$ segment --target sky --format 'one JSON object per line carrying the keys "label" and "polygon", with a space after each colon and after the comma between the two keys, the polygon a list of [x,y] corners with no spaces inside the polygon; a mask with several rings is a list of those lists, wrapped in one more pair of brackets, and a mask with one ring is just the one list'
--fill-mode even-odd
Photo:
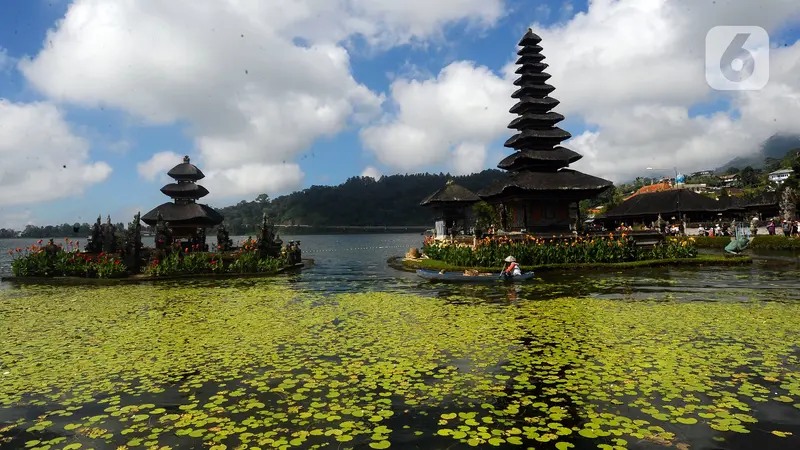
{"label": "sky", "polygon": [[[225,206],[266,193],[273,197],[313,185],[341,183],[350,177],[426,172],[466,174],[493,167],[513,150],[502,147],[508,137],[517,44],[529,26],[541,37],[559,112],[568,118],[559,125],[574,136],[563,145],[585,156],[570,167],[618,182],[648,173],[645,168],[685,172],[717,167],[732,158],[753,153],[773,133],[800,133],[800,4],[795,0],[544,0],[221,0],[209,3],[185,0],[18,0],[5,3],[0,18],[0,227],[20,229],[29,224],[92,222],[100,214],[126,224],[138,210],[143,214],[168,199],[159,190],[168,180],[165,173],[186,155],[207,174],[201,182],[211,193],[204,201],[213,206]],[[717,91],[707,81],[706,34],[719,25],[758,26],[769,32],[770,46],[753,47],[758,63],[768,60],[769,83],[753,90]]]}

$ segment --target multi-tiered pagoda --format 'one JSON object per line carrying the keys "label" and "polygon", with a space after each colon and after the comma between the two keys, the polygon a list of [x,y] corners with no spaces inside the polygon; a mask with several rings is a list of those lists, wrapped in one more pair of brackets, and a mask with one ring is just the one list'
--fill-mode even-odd
{"label": "multi-tiered pagoda", "polygon": [[480,197],[489,203],[503,206],[503,226],[507,231],[552,232],[568,231],[579,221],[578,204],[581,200],[593,198],[612,186],[613,182],[566,168],[583,156],[558,144],[572,137],[570,133],[556,126],[565,117],[552,111],[560,102],[548,95],[556,89],[545,82],[551,77],[543,71],[548,67],[541,52],[541,38],[529,29],[519,43],[522,48],[516,53],[520,56],[516,63],[520,66],[515,72],[521,76],[513,83],[520,88],[511,96],[518,101],[509,111],[519,116],[507,126],[519,132],[505,142],[505,146],[516,151],[498,164],[499,168],[510,172],[509,178],[497,182],[480,192]]}
{"label": "multi-tiered pagoda", "polygon": [[168,202],[160,205],[143,216],[142,221],[151,226],[155,226],[158,222],[160,216],[163,221],[168,222],[173,238],[203,238],[205,234],[205,229],[218,225],[223,222],[223,216],[209,206],[197,203],[197,200],[209,194],[207,189],[195,182],[205,177],[201,170],[190,162],[190,158],[185,156],[182,163],[175,166],[167,174],[177,182],[168,184],[161,188],[161,192],[173,199],[173,202]]}

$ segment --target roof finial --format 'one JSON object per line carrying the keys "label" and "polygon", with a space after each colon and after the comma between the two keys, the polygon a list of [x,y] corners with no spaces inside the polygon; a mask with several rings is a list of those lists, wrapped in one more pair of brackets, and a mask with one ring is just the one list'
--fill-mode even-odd
{"label": "roof finial", "polygon": [[187,164],[190,163],[190,158],[188,155],[184,156],[183,161],[183,162]]}

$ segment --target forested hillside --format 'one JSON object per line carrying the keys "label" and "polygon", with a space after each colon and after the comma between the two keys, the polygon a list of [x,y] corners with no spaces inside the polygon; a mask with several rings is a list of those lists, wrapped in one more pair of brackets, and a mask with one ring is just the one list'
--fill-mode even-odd
{"label": "forested hillside", "polygon": [[386,176],[377,181],[367,177],[352,177],[339,186],[316,186],[270,200],[263,194],[253,201],[243,201],[235,205],[218,209],[225,217],[225,223],[232,234],[246,233],[259,224],[264,210],[272,214],[279,224],[321,226],[341,225],[360,226],[417,226],[431,223],[432,211],[419,205],[421,200],[444,186],[448,178],[453,178],[454,182],[474,191],[478,191],[493,182],[506,176],[505,172],[493,169],[470,175],[453,177],[443,174],[422,174]]}

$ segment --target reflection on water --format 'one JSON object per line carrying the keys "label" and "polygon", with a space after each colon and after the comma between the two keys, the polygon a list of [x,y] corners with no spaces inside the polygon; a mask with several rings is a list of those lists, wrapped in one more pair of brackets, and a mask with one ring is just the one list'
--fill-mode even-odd
{"label": "reflection on water", "polygon": [[657,448],[745,450],[758,447],[779,450],[800,448],[800,338],[799,265],[788,258],[770,258],[745,267],[648,268],[622,271],[541,273],[531,282],[511,285],[434,283],[388,267],[385,259],[419,245],[421,235],[374,235],[370,236],[302,236],[304,255],[317,261],[309,270],[272,279],[166,282],[117,287],[19,287],[5,284],[0,300],[0,438],[14,436],[0,447],[100,448],[170,446],[174,448],[215,448],[213,442],[262,448],[323,446],[349,448],[437,448],[506,447],[548,449]]}

